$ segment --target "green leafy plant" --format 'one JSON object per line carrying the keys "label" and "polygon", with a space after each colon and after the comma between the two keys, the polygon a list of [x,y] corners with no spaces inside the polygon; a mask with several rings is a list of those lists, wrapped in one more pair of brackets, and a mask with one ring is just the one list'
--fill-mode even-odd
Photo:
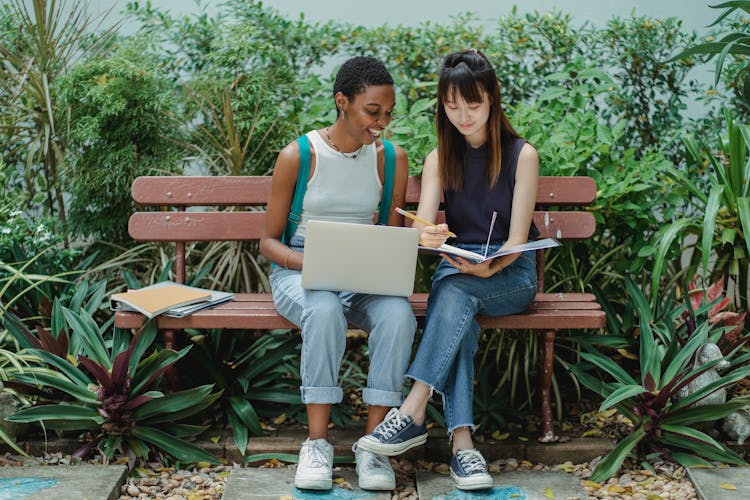
{"label": "green leafy plant", "polygon": [[[154,387],[162,374],[190,351],[189,347],[176,351],[166,349],[146,355],[156,336],[155,322],[149,322],[133,336],[125,330],[115,329],[111,343],[106,343],[97,324],[84,309],[77,313],[63,307],[64,318],[72,330],[71,343],[80,338],[82,355],[62,357],[50,351],[64,352],[64,338],[59,338],[49,346],[29,347],[25,350],[38,358],[45,368],[9,374],[12,382],[38,388],[40,401],[54,401],[52,389],[66,393],[70,400],[51,404],[40,404],[20,410],[7,419],[13,422],[39,422],[50,429],[86,431],[91,433],[92,439],[76,452],[75,456],[84,457],[96,447],[109,459],[119,451],[127,454],[133,461],[137,458],[147,459],[153,447],[183,462],[203,461],[217,463],[215,457],[183,439],[204,432],[206,426],[180,422],[208,408],[221,394],[211,394],[212,384],[165,395]],[[41,336],[49,341],[54,335],[45,335]]]}
{"label": "green leafy plant", "polygon": [[[685,172],[673,167],[667,169],[670,178],[683,189],[685,198],[692,205],[687,214],[673,221],[658,232],[655,239],[658,243],[651,286],[656,289],[664,269],[667,256],[676,242],[682,243],[686,235],[697,236],[693,249],[690,268],[695,270],[700,265],[705,275],[710,276],[713,282],[721,278],[726,285],[731,280],[736,283],[735,294],[732,298],[737,309],[747,309],[748,272],[750,264],[750,153],[750,126],[737,123],[728,113],[724,113],[728,132],[717,141],[716,147],[712,148],[700,139],[691,135],[684,136],[689,170]],[[713,256],[715,261],[708,265]]]}
{"label": "green leafy plant", "polygon": [[[645,297],[632,280],[628,279],[626,285],[631,300],[635,303],[639,316],[639,377],[634,377],[606,353],[592,347],[579,355],[584,361],[570,367],[581,383],[602,397],[601,411],[614,407],[632,422],[633,428],[597,466],[590,479],[601,482],[612,476],[633,451],[638,457],[655,456],[669,456],[684,466],[709,465],[708,459],[735,464],[744,464],[742,458],[698,428],[697,424],[717,421],[750,402],[750,397],[737,398],[725,403],[701,405],[701,400],[718,390],[729,386],[750,375],[749,354],[736,355],[732,353],[724,358],[731,363],[730,371],[684,398],[675,397],[681,390],[708,370],[715,369],[722,359],[717,359],[701,366],[693,367],[692,359],[697,350],[706,343],[717,341],[725,329],[713,327],[708,321],[702,320],[692,325],[683,321],[681,315],[686,306],[673,306],[674,296],[670,297],[662,308],[652,309]],[[705,305],[695,313],[695,318],[703,318],[710,305]],[[591,372],[592,368],[600,370],[607,377],[600,377]]]}
{"label": "green leafy plant", "polygon": [[[301,408],[301,401],[298,388],[301,384],[295,373],[298,355],[299,339],[288,331],[279,330],[267,332],[251,341],[247,341],[247,336],[236,332],[225,333],[219,329],[206,332],[191,331],[191,340],[194,344],[190,354],[185,361],[189,380],[193,383],[207,380],[220,389],[223,395],[220,401],[220,420],[226,420],[230,427],[236,444],[241,453],[245,453],[249,435],[260,436],[264,434],[261,417],[275,417],[282,412],[292,413],[287,406],[292,405]],[[269,403],[286,405],[274,415]]]}
{"label": "green leafy plant", "polygon": [[0,93],[0,130],[9,140],[2,152],[9,164],[14,165],[20,175],[10,181],[24,185],[27,191],[26,203],[36,200],[39,190],[43,193],[43,204],[34,208],[42,209],[46,215],[55,216],[65,223],[66,206],[63,195],[61,170],[64,163],[66,147],[62,132],[64,128],[53,93],[57,80],[64,75],[73,62],[85,56],[94,57],[100,55],[113,36],[113,29],[107,29],[96,35],[91,33],[101,29],[101,22],[86,15],[84,2],[78,1],[35,0],[31,2],[12,0],[4,13],[11,18],[17,27],[13,37],[0,39],[0,52],[4,65],[0,73],[0,88],[9,89]]}
{"label": "green leafy plant", "polygon": [[[706,62],[716,57],[714,86],[718,85],[729,55],[737,57],[739,61],[740,69],[735,72],[730,86],[740,101],[745,107],[746,111],[750,110],[750,65],[746,61],[746,56],[750,55],[750,34],[745,23],[737,23],[741,28],[723,35],[718,39],[712,36],[705,42],[693,45],[674,56],[669,60],[690,60],[695,56],[706,56]],[[710,26],[716,26],[730,19],[731,15],[739,10],[750,14],[750,0],[733,0],[714,5],[708,5],[712,9],[725,9]]]}
{"label": "green leafy plant", "polygon": [[63,185],[70,196],[69,229],[77,236],[100,238],[112,242],[128,241],[127,220],[134,210],[130,187],[136,176],[166,174],[181,171],[185,151],[179,144],[181,130],[166,119],[167,112],[179,107],[175,85],[144,44],[134,42],[120,47],[106,58],[94,59],[75,66],[59,81],[55,91],[60,106],[67,110],[69,121],[65,136],[67,143],[66,166]]}

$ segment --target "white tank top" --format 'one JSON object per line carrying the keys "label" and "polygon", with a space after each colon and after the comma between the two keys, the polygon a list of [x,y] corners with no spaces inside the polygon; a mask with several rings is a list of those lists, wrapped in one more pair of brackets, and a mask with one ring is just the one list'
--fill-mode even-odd
{"label": "white tank top", "polygon": [[316,130],[306,134],[315,153],[316,160],[314,173],[308,184],[303,203],[300,223],[297,227],[295,235],[304,238],[307,221],[316,220],[365,224],[372,224],[374,214],[380,201],[382,185],[378,173],[376,144],[364,145],[355,158],[344,157],[341,153],[331,148]]}

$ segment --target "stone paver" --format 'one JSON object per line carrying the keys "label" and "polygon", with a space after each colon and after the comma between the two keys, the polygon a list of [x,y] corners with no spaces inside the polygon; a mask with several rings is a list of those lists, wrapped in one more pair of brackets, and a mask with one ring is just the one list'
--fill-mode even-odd
{"label": "stone paver", "polygon": [[124,465],[80,465],[76,466],[56,466],[0,467],[0,500],[117,500],[120,495],[120,488],[126,478],[128,468]]}
{"label": "stone paver", "polygon": [[563,472],[545,471],[530,471],[526,472],[504,472],[493,474],[494,486],[491,490],[485,490],[473,492],[463,492],[455,488],[450,476],[432,472],[417,472],[417,491],[420,499],[452,500],[476,498],[484,498],[496,500],[549,500],[550,498],[570,500],[574,499],[585,500],[587,496],[577,477]]}
{"label": "stone paver", "polygon": [[277,500],[281,499],[296,500],[321,499],[326,498],[352,500],[366,499],[371,500],[391,500],[390,492],[370,492],[358,488],[355,471],[340,471],[334,470],[334,481],[342,477],[354,490],[350,490],[336,485],[330,490],[325,491],[299,490],[294,487],[294,469],[241,468],[233,470],[228,477],[222,500]]}
{"label": "stone paver", "polygon": [[750,498],[750,468],[746,467],[730,467],[726,468],[689,468],[687,471],[688,475],[694,486],[699,499],[704,500],[733,500],[746,499]]}

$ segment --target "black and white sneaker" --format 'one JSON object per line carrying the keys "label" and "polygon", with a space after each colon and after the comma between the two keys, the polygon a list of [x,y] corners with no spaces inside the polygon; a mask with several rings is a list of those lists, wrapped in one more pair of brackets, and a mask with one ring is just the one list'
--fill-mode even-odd
{"label": "black and white sneaker", "polygon": [[493,479],[487,470],[486,461],[478,450],[474,449],[468,450],[458,450],[456,454],[451,458],[450,465],[450,474],[457,488],[463,490],[474,490],[487,489],[493,487]]}
{"label": "black and white sneaker", "polygon": [[364,436],[357,441],[357,447],[375,454],[389,456],[394,456],[427,442],[427,430],[425,424],[417,425],[412,418],[403,414],[396,408],[392,408],[387,414],[382,422],[376,427],[372,433]]}

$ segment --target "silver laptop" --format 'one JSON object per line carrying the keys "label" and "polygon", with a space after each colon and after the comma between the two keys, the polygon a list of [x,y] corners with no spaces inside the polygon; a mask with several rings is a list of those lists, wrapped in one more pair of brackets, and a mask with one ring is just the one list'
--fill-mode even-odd
{"label": "silver laptop", "polygon": [[418,230],[411,228],[319,221],[309,221],[306,227],[305,246],[303,259],[302,288],[311,289],[360,292],[379,295],[410,296],[413,291],[418,245]]}

